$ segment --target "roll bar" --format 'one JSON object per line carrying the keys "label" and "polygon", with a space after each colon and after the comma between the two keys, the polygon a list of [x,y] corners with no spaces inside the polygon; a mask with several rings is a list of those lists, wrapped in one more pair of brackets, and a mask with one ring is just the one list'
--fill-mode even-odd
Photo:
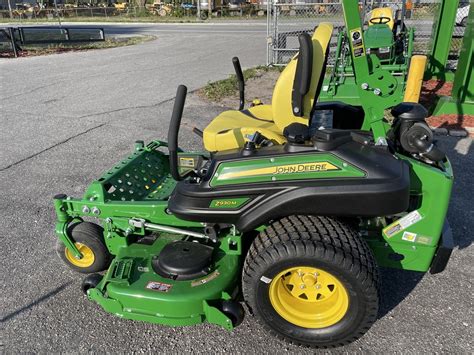
{"label": "roll bar", "polygon": [[177,91],[169,127],[168,134],[168,145],[169,155],[170,169],[170,173],[175,180],[179,181],[183,179],[179,172],[178,165],[178,136],[186,97],[187,93],[187,87],[183,85],[179,85]]}

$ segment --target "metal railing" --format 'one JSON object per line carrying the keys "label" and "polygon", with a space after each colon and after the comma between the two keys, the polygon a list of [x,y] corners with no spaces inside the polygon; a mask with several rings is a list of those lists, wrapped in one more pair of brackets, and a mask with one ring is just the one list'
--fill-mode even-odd
{"label": "metal railing", "polygon": [[11,52],[15,58],[18,56],[18,52],[22,49],[23,45],[43,45],[62,44],[81,43],[105,41],[105,34],[103,28],[93,27],[76,27],[72,28],[61,26],[43,26],[39,27],[35,26],[21,27],[6,27],[0,28],[0,53]]}

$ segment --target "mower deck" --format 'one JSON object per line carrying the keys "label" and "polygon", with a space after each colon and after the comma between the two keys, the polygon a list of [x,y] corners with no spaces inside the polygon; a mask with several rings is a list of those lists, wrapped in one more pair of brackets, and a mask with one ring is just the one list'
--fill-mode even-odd
{"label": "mower deck", "polygon": [[[161,233],[159,237],[155,235],[144,237],[142,241],[121,249],[98,286],[88,291],[88,297],[103,307],[106,311],[125,318],[169,325],[191,325],[203,322],[206,318],[209,322],[218,324],[228,329],[233,329],[231,320],[217,308],[224,301],[230,299],[235,290],[239,267],[239,252],[229,253],[219,248],[215,250],[214,263],[205,271],[206,275],[192,280],[176,280],[161,276],[154,271],[154,262],[158,259],[161,252],[167,245],[182,240],[182,236]],[[182,250],[183,259],[189,251]]]}

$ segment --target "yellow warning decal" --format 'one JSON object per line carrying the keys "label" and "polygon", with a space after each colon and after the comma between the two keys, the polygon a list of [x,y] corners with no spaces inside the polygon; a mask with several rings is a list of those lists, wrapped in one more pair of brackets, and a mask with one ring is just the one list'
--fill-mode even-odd
{"label": "yellow warning decal", "polygon": [[323,172],[328,171],[339,170],[341,169],[329,162],[325,161],[326,162],[316,162],[297,164],[292,164],[269,167],[254,169],[243,171],[224,173],[220,175],[219,179],[228,179],[257,176],[266,175],[293,174],[291,173],[304,173]]}
{"label": "yellow warning decal", "polygon": [[403,240],[411,242],[415,242],[417,238],[417,234],[415,233],[408,232],[404,232],[402,236],[402,240]]}

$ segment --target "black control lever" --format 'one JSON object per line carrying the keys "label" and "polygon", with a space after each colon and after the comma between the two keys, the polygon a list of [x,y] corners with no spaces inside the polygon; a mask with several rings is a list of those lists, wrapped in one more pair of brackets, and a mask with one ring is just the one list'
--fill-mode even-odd
{"label": "black control lever", "polygon": [[232,60],[236,75],[239,86],[239,97],[240,95],[239,111],[244,109],[245,99],[245,83],[243,74],[241,66],[238,57],[233,57]]}
{"label": "black control lever", "polygon": [[168,133],[168,145],[170,168],[170,173],[175,180],[178,181],[182,180],[183,178],[180,174],[178,168],[179,164],[178,163],[178,136],[186,97],[187,93],[187,87],[183,85],[178,86],[178,87],[171,118]]}

